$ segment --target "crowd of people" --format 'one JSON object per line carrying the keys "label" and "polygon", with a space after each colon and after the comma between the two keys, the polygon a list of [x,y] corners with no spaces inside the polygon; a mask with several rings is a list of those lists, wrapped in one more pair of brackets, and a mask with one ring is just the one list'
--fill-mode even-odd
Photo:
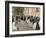
{"label": "crowd of people", "polygon": [[[12,18],[12,22],[17,22],[16,23],[16,24],[21,21],[24,21],[27,25],[28,23],[29,27],[32,27],[34,29],[32,30],[36,29],[34,30],[40,30],[39,21],[40,21],[40,17],[36,16],[17,16],[14,18]],[[15,20],[16,20],[17,21],[15,21]],[[32,26],[31,25],[32,23]],[[16,26],[16,25],[15,24],[15,26]]]}

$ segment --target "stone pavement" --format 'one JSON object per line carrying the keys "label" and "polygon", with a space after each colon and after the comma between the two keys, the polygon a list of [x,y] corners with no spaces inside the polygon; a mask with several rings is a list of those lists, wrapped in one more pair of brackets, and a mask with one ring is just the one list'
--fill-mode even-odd
{"label": "stone pavement", "polygon": [[17,27],[17,30],[15,28],[14,31],[19,31],[31,30],[33,29],[31,25],[33,24],[30,24],[30,25],[26,23],[27,22],[20,20],[22,21],[20,21],[16,24],[14,24],[16,25],[12,28]]}

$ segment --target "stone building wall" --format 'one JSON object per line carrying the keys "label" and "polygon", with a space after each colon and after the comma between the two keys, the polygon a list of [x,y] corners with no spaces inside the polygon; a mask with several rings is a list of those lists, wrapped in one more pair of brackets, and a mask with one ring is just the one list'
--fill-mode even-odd
{"label": "stone building wall", "polygon": [[24,12],[23,12],[25,16],[40,16],[40,8],[35,9],[37,8],[24,8]]}

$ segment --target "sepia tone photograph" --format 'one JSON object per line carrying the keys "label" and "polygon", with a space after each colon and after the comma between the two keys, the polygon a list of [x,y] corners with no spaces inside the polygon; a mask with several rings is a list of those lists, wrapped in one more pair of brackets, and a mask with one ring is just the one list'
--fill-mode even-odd
{"label": "sepia tone photograph", "polygon": [[13,6],[12,9],[12,31],[28,31],[31,30],[29,31],[36,30],[40,30],[40,8],[38,7],[17,7]]}
{"label": "sepia tone photograph", "polygon": [[40,35],[44,35],[45,34],[44,30],[45,32],[44,27],[45,29],[44,25],[45,26],[44,24],[45,22],[44,18],[45,18],[44,14],[45,16],[44,12],[45,14],[44,9],[45,11],[44,7],[44,3],[40,3],[30,2],[19,2],[15,1],[17,2],[13,1],[6,1],[5,4],[5,37],[14,37],[18,36],[16,37],[21,36],[27,36]]}

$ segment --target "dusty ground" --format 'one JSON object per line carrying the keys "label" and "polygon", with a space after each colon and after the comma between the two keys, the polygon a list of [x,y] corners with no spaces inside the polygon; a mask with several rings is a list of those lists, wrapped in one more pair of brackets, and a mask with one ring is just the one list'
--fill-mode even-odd
{"label": "dusty ground", "polygon": [[18,24],[13,25],[13,30],[16,31],[23,31],[28,30],[32,30],[32,24],[27,24],[24,20],[23,22],[22,20],[17,23]]}

